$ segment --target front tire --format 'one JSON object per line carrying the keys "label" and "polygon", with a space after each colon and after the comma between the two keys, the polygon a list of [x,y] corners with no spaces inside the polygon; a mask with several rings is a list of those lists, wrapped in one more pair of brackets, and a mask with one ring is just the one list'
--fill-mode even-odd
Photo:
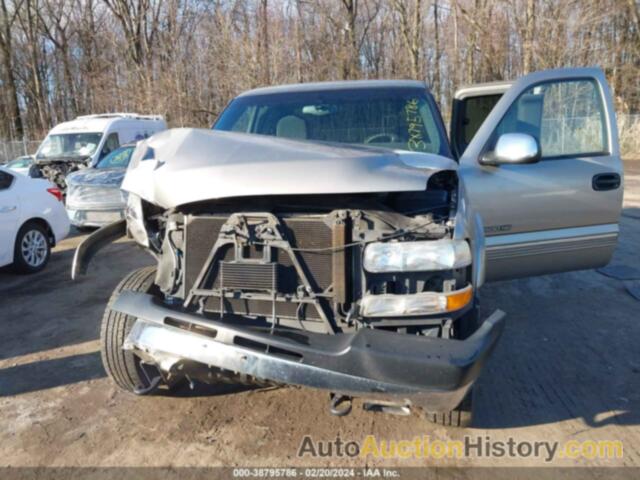
{"label": "front tire", "polygon": [[14,258],[13,267],[16,272],[24,274],[29,274],[39,272],[45,267],[49,260],[51,253],[51,248],[48,231],[43,225],[37,222],[31,221],[21,227],[16,237],[16,241],[14,247]]}
{"label": "front tire", "polygon": [[101,352],[104,369],[112,380],[122,389],[129,392],[141,395],[153,392],[160,382],[160,375],[156,368],[142,363],[139,357],[128,351],[123,350],[122,346],[137,318],[112,310],[112,306],[123,290],[145,293],[151,292],[155,289],[154,282],[156,267],[146,267],[134,271],[127,275],[114,290],[106,308],[101,325]]}
{"label": "front tire", "polygon": [[[425,412],[428,420],[436,424],[447,427],[467,428],[472,426],[473,418],[473,404],[474,391],[473,386],[467,393],[459,405],[451,411],[438,413]],[[471,310],[470,310],[457,320],[454,326],[454,331],[453,338],[460,340],[465,340],[475,332],[480,326],[480,319],[477,301]]]}
{"label": "front tire", "polygon": [[459,405],[451,411],[445,412],[425,412],[427,419],[432,423],[446,427],[467,428],[472,427],[473,417],[473,403],[474,392],[472,387],[468,392]]}
{"label": "front tire", "polygon": [[473,307],[455,322],[454,327],[453,338],[460,340],[465,340],[473,334],[479,328],[481,324],[478,301],[476,299]]}

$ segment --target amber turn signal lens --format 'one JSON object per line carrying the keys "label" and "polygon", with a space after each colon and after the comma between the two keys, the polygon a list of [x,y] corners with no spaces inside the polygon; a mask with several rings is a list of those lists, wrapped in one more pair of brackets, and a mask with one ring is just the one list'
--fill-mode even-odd
{"label": "amber turn signal lens", "polygon": [[469,303],[473,297],[473,290],[471,286],[465,288],[447,296],[447,311],[453,311],[461,309]]}

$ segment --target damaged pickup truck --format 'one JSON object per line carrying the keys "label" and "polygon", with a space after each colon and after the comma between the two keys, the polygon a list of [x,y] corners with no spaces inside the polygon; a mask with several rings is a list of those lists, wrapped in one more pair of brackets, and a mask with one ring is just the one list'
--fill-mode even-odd
{"label": "damaged pickup truck", "polygon": [[407,81],[368,81],[307,84],[257,89],[233,99],[211,130],[171,129],[141,142],[133,155],[122,187],[129,195],[125,220],[99,229],[79,246],[74,260],[73,277],[86,273],[89,261],[101,247],[126,234],[155,257],[157,266],[131,272],[115,290],[104,315],[101,338],[105,370],[120,387],[141,395],[186,380],[297,385],[327,390],[332,414],[347,414],[355,396],[370,410],[408,415],[413,407],[424,410],[430,420],[453,426],[467,425],[471,418],[472,386],[503,331],[504,313],[498,310],[482,319],[478,311],[479,290],[483,282],[604,266],[610,259],[617,240],[622,197],[621,166],[613,106],[604,75],[599,69],[563,69],[530,74],[513,83],[486,84],[459,90],[454,102],[449,142],[436,104],[423,83]]}

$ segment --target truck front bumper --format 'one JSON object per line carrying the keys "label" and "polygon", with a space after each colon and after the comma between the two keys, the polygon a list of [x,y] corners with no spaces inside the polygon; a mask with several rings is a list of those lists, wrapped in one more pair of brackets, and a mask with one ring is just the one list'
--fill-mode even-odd
{"label": "truck front bumper", "polygon": [[311,333],[299,330],[277,330],[272,334],[264,330],[257,330],[208,319],[168,307],[151,295],[124,291],[111,308],[137,318],[124,344],[124,348],[133,352],[145,361],[157,365],[164,373],[177,373],[181,363],[193,362],[279,383],[306,386],[370,400],[421,407],[433,412],[449,411],[457,406],[475,381],[501,334],[504,324],[504,313],[498,310],[491,315],[472,336],[464,341],[415,336],[374,329],[363,329],[356,332],[331,335]]}

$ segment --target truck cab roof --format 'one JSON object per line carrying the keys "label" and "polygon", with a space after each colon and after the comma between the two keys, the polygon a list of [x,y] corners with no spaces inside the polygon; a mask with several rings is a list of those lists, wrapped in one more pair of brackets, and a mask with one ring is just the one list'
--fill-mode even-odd
{"label": "truck cab roof", "polygon": [[258,95],[263,95],[289,93],[321,91],[386,88],[410,88],[428,90],[427,86],[423,81],[407,80],[348,80],[344,81],[314,82],[304,83],[288,84],[258,88],[241,93],[237,98]]}

